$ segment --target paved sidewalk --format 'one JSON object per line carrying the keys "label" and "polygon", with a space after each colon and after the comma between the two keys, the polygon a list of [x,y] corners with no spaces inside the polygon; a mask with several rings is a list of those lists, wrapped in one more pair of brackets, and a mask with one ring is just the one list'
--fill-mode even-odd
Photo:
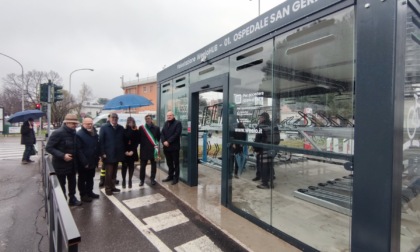
{"label": "paved sidewalk", "polygon": [[[44,206],[41,175],[38,162],[30,164],[22,165],[20,159],[4,160],[0,161],[0,234],[0,251],[8,251],[12,252],[19,251],[48,251],[48,244],[47,225]],[[4,143],[1,140],[0,144]]]}

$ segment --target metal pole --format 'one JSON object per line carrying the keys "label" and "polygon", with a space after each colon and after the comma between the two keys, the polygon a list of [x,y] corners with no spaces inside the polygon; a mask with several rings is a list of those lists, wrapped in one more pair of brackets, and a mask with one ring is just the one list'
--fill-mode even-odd
{"label": "metal pole", "polygon": [[94,69],[87,68],[83,68],[81,69],[77,69],[73,71],[70,73],[69,82],[69,94],[71,97],[71,77],[74,72],[84,70],[94,71]]}
{"label": "metal pole", "polygon": [[47,113],[48,125],[47,132],[48,138],[50,137],[51,119],[51,105],[52,87],[52,83],[50,79],[48,82],[48,98]]}
{"label": "metal pole", "polygon": [[20,65],[22,72],[22,79],[21,92],[22,108],[22,112],[24,109],[24,69],[21,63],[15,59],[9,56],[2,53],[0,53],[0,55],[2,55],[11,59],[18,63]]}

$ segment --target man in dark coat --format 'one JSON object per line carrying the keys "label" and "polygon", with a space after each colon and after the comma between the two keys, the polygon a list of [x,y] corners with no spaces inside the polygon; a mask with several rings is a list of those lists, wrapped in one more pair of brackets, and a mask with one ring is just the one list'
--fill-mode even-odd
{"label": "man in dark coat", "polygon": [[151,168],[151,174],[150,178],[151,182],[151,186],[156,184],[155,178],[156,176],[156,160],[158,157],[158,145],[160,138],[160,131],[159,127],[154,125],[151,115],[146,115],[145,118],[146,124],[140,127],[140,158],[141,162],[140,171],[140,186],[143,186],[145,177],[145,173],[146,167],[148,160],[150,160]]}
{"label": "man in dark coat", "polygon": [[180,145],[180,141],[182,130],[182,125],[180,121],[176,120],[172,111],[167,111],[167,120],[164,124],[161,134],[161,141],[163,145],[163,148],[168,168],[168,177],[161,181],[165,182],[172,181],[172,185],[177,184],[179,179],[179,159]]}
{"label": "man in dark coat", "polygon": [[116,192],[120,192],[120,190],[115,187],[115,181],[118,167],[118,163],[124,161],[125,150],[124,141],[124,128],[118,124],[118,115],[115,113],[111,113],[109,122],[101,126],[100,131],[99,139],[100,145],[100,150],[102,161],[106,171],[105,180],[105,191],[107,195],[112,195]]}
{"label": "man in dark coat", "polygon": [[95,171],[99,161],[99,138],[95,128],[93,126],[93,120],[90,118],[84,118],[82,126],[80,130],[76,133],[77,139],[78,161],[78,188],[80,195],[82,201],[86,202],[90,202],[94,199],[99,198],[99,195],[93,192],[94,181]]}
{"label": "man in dark coat", "polygon": [[64,194],[66,194],[66,179],[67,177],[68,184],[69,206],[78,206],[82,203],[75,197],[76,189],[76,144],[76,132],[75,130],[78,124],[77,116],[73,114],[67,114],[63,122],[63,126],[53,132],[49,138],[46,147],[46,151],[52,155],[52,163]]}
{"label": "man in dark coat", "polygon": [[27,164],[30,162],[35,162],[32,160],[30,160],[30,156],[33,151],[34,145],[36,141],[35,133],[33,129],[33,125],[34,119],[30,118],[26,121],[25,121],[21,127],[20,134],[21,132],[21,144],[26,146],[25,147],[25,148],[22,159],[22,164]]}
{"label": "man in dark coat", "polygon": [[[271,187],[269,183],[272,179],[274,174],[273,167],[273,157],[270,152],[270,150],[266,148],[254,147],[254,151],[256,152],[257,167],[257,171],[256,176],[253,180],[254,181],[261,179],[261,184],[256,187],[263,189],[267,189]],[[271,128],[271,123],[269,114],[267,112],[263,112],[259,117],[259,123],[257,127],[258,132],[255,138],[255,142],[264,143],[271,143],[272,139]],[[271,185],[272,188],[272,182]]]}

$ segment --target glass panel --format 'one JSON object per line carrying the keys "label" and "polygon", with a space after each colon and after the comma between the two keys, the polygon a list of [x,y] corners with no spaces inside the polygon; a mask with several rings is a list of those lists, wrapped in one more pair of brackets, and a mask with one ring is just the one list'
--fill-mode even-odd
{"label": "glass panel", "polygon": [[216,169],[221,171],[222,163],[222,118],[223,108],[222,110],[223,95],[223,91],[208,91],[200,93],[199,98],[199,123],[198,146],[198,159],[202,161],[202,164]]}
{"label": "glass panel", "polygon": [[212,77],[220,75],[229,71],[228,60],[228,58],[225,58],[211,64],[209,64],[197,70],[191,72],[190,75],[190,84],[191,82],[193,86],[195,82],[196,82]]}
{"label": "glass panel", "polygon": [[402,205],[401,222],[401,251],[418,251],[420,248],[420,184],[420,143],[419,138],[420,134],[420,124],[419,119],[420,113],[420,102],[418,98],[420,94],[420,22],[420,16],[417,15],[408,7],[407,20],[406,54],[405,93],[404,116],[404,128],[403,163],[404,168],[402,176],[402,197],[401,201]]}
{"label": "glass panel", "polygon": [[180,178],[186,180],[188,176],[188,129],[188,90],[189,84],[187,75],[179,77],[174,79],[173,86],[173,99],[174,103],[173,112],[176,119],[182,123],[181,147],[180,154]]}
{"label": "glass panel", "polygon": [[[274,164],[275,178],[273,191],[272,226],[321,251],[348,251],[350,244],[350,234],[352,191],[352,174],[343,167],[347,161],[317,156],[321,152],[330,152],[346,154],[353,154],[354,124],[353,116],[354,108],[354,13],[353,8],[348,8],[293,30],[275,38],[275,48],[273,74],[275,86],[274,107],[279,112],[278,123],[282,140],[280,146],[294,148],[285,150],[277,155]],[[307,155],[313,151],[314,155]],[[303,152],[298,149],[308,150]]]}
{"label": "glass panel", "polygon": [[[234,116],[230,118],[230,142],[239,140],[244,142],[231,145],[229,162],[232,170],[230,203],[234,206],[285,233],[321,251],[337,250],[342,251],[349,250],[352,194],[352,173],[343,169],[347,159],[353,155],[354,127],[354,12],[352,7],[275,37],[274,44],[271,40],[242,51],[230,57],[231,71],[230,69],[229,99]],[[330,153],[337,153],[334,159],[328,157]],[[247,159],[243,166],[243,158]]]}
{"label": "glass panel", "polygon": [[[160,101],[159,122],[159,126],[162,131],[162,129],[166,120],[166,115],[167,111],[173,111],[173,94],[172,81],[169,81],[162,84],[160,90]],[[160,162],[160,168],[164,169],[164,170],[168,171],[168,169],[166,163],[165,156],[163,150],[163,146],[164,145],[160,144],[160,159],[159,164]]]}
{"label": "glass panel", "polygon": [[[253,181],[254,178],[261,176],[257,163],[257,155],[253,151],[252,145],[257,135],[258,129],[256,129],[258,121],[258,115],[263,112],[269,112],[271,115],[272,95],[272,80],[271,75],[267,75],[267,66],[271,66],[273,51],[273,39],[240,52],[230,57],[229,101],[230,107],[230,112],[235,116],[230,116],[230,120],[229,124],[230,128],[229,136],[230,140],[239,140],[248,141],[250,145],[243,145],[239,144],[231,145],[230,151],[230,164],[232,175],[230,180],[231,188],[231,201],[232,205],[257,218],[267,223],[271,223],[271,194],[270,190],[263,190],[256,188],[260,181]],[[246,163],[243,161],[235,161],[246,159]],[[266,149],[271,147],[266,144]]]}

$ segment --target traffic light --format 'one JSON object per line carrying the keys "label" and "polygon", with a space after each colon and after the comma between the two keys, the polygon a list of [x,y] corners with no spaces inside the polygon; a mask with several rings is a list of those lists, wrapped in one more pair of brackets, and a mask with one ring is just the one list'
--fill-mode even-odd
{"label": "traffic light", "polygon": [[36,107],[37,110],[41,110],[41,104],[39,103],[37,103],[35,107]]}
{"label": "traffic light", "polygon": [[42,112],[44,112],[47,116],[48,110],[48,106],[42,106]]}
{"label": "traffic light", "polygon": [[53,94],[53,102],[62,101],[63,99],[63,95],[62,91],[63,87],[61,86],[59,86],[55,84],[53,84],[54,91],[53,92],[54,96]]}
{"label": "traffic light", "polygon": [[42,84],[40,84],[40,101],[43,102],[48,102],[48,95],[49,97],[48,88],[48,84],[46,83]]}

